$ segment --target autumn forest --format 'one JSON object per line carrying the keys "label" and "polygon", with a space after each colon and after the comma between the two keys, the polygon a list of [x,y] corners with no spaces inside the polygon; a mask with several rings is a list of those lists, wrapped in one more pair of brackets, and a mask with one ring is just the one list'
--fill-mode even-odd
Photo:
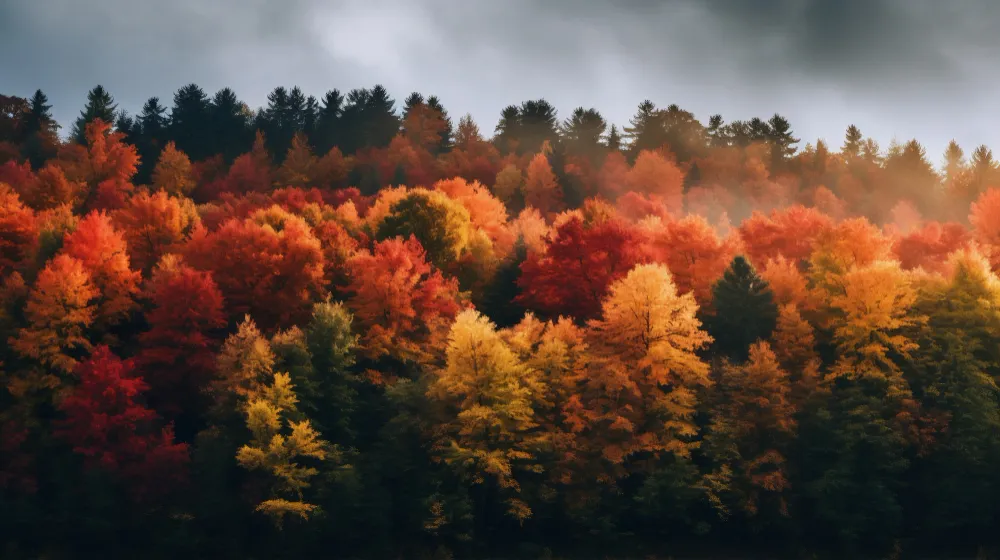
{"label": "autumn forest", "polygon": [[917,140],[880,146],[852,125],[836,145],[799,139],[782,115],[700,122],[690,111],[643,101],[626,127],[609,125],[596,108],[562,113],[542,98],[503,108],[493,130],[450,115],[440,99],[415,93],[397,103],[382,86],[311,97],[298,88],[275,87],[263,108],[252,109],[228,88],[211,95],[193,83],[129,116],[101,85],[91,90],[75,123],[56,124],[45,94],[0,97],[0,556],[4,558],[600,558],[735,557],[806,558],[998,557],[1000,537],[1000,167],[989,148],[951,146],[931,157]]}

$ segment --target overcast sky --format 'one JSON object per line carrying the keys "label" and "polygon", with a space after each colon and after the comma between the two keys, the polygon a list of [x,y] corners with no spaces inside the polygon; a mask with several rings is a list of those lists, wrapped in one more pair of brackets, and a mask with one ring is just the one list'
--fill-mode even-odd
{"label": "overcast sky", "polygon": [[175,89],[193,81],[210,93],[229,85],[254,108],[266,103],[266,95],[275,85],[298,85],[309,94],[384,84],[400,104],[411,90],[438,96],[454,118],[470,112],[485,133],[491,135],[503,106],[543,96],[555,105],[564,119],[576,106],[597,107],[611,123],[625,124],[645,97],[664,107],[674,102],[706,122],[711,113],[721,113],[726,121],[782,113],[804,143],[822,138],[839,148],[846,125],[854,123],[885,147],[891,138],[921,140],[936,165],[948,140],[955,137],[968,153],[981,142],[1000,150],[997,59],[1000,37],[994,30],[1000,3],[987,0],[288,0],[0,0],[0,92],[28,97],[37,87],[48,93],[57,120],[67,129],[85,102],[86,92],[98,82],[109,89],[121,106],[133,113],[153,94],[169,107]]}

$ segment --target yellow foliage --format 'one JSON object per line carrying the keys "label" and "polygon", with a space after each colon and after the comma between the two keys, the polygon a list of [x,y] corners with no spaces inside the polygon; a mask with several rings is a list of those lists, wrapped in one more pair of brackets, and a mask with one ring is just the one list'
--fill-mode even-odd
{"label": "yellow foliage", "polygon": [[[269,473],[274,481],[272,492],[276,495],[258,505],[257,510],[270,516],[279,528],[287,514],[294,514],[306,520],[317,506],[303,502],[303,491],[310,486],[309,479],[319,473],[317,469],[300,465],[296,460],[310,458],[322,461],[327,458],[327,444],[312,427],[308,420],[287,422],[290,432],[282,435],[282,416],[295,411],[296,399],[288,373],[275,373],[271,385],[263,388],[246,406],[246,423],[253,436],[252,441],[238,450],[236,457],[241,466],[250,470],[261,470]],[[290,501],[282,496],[295,497]]]}

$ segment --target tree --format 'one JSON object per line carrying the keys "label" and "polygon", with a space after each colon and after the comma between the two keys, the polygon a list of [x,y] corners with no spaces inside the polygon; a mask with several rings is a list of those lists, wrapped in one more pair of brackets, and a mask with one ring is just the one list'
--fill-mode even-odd
{"label": "tree", "polygon": [[530,450],[530,429],[535,426],[531,404],[530,378],[533,372],[525,367],[497,333],[493,324],[474,310],[468,309],[458,315],[449,332],[445,367],[433,373],[427,395],[444,407],[440,436],[435,450],[441,459],[457,468],[464,478],[476,484],[490,483],[499,487],[508,506],[508,513],[521,521],[531,516],[531,508],[517,496],[521,488],[514,473],[519,470],[535,471]]}
{"label": "tree", "polygon": [[544,215],[549,215],[557,212],[562,208],[563,196],[562,189],[559,184],[546,156],[539,151],[531,160],[526,171],[524,183],[521,188],[526,206],[535,208]]}
{"label": "tree", "polygon": [[649,220],[643,223],[646,236],[647,249],[653,261],[664,263],[671,272],[674,283],[680,293],[692,292],[698,302],[704,304],[710,301],[713,283],[722,276],[729,263],[739,250],[738,241],[733,235],[720,239],[714,228],[701,216],[690,215],[678,220],[669,219],[665,221]]}
{"label": "tree", "polygon": [[408,238],[412,236],[418,240],[426,253],[428,260],[438,268],[446,269],[461,257],[468,247],[471,223],[468,210],[440,192],[415,189],[391,206],[391,211],[377,226],[377,239],[382,240],[397,237]]}
{"label": "tree", "polygon": [[5,277],[13,271],[21,269],[29,263],[34,254],[39,236],[39,226],[34,212],[23,204],[17,194],[6,184],[0,183],[0,277]]}
{"label": "tree", "polygon": [[849,161],[857,158],[861,155],[863,135],[862,134],[858,127],[852,124],[848,126],[845,135],[845,140],[841,152]]}
{"label": "tree", "polygon": [[193,189],[195,185],[191,172],[192,168],[190,160],[187,155],[177,149],[173,141],[167,143],[160,155],[152,176],[154,189],[165,191],[169,195],[181,196],[188,195]]}
{"label": "tree", "polygon": [[434,353],[436,343],[442,340],[451,321],[460,310],[457,298],[457,282],[453,279],[446,280],[438,270],[432,270],[418,241],[412,237],[405,241],[399,237],[377,242],[372,252],[360,250],[348,260],[350,281],[343,291],[347,297],[346,303],[357,321],[361,335],[359,349],[369,358],[376,359],[387,355],[400,359],[421,360]]}
{"label": "tree", "polygon": [[29,101],[30,105],[28,112],[23,116],[22,131],[23,139],[22,153],[35,169],[41,168],[47,160],[52,158],[56,155],[59,142],[58,133],[59,125],[52,116],[47,96],[38,88]]}
{"label": "tree", "polygon": [[356,381],[351,370],[355,364],[355,352],[359,337],[352,332],[353,317],[344,304],[327,300],[314,305],[311,319],[304,333],[317,385],[314,399],[310,404],[318,426],[333,443],[350,443],[355,437],[354,415],[357,407],[357,392]]}
{"label": "tree", "polygon": [[178,149],[197,161],[201,160],[211,155],[209,142],[208,128],[210,109],[210,100],[202,88],[192,83],[182,87],[174,93],[169,126],[169,137],[175,142]]}
{"label": "tree", "polygon": [[39,274],[29,295],[25,311],[27,323],[10,342],[12,348],[21,356],[35,360],[45,367],[64,373],[70,373],[80,360],[92,349],[87,334],[95,319],[97,310],[96,301],[100,294],[95,288],[83,263],[63,253],[51,260]]}
{"label": "tree", "polygon": [[729,482],[720,503],[722,513],[728,514],[732,505],[750,517],[762,517],[765,522],[777,515],[788,516],[789,489],[788,452],[795,434],[796,421],[789,376],[781,367],[767,342],[757,341],[749,349],[747,362],[741,365],[725,364],[714,392],[713,415],[705,442],[706,452],[716,463],[716,470]]}
{"label": "tree", "polygon": [[270,497],[257,505],[256,510],[270,517],[277,527],[281,527],[286,516],[293,514],[307,520],[317,507],[304,501],[303,490],[310,487],[309,479],[320,473],[317,468],[299,463],[304,460],[326,461],[329,454],[329,446],[312,427],[308,420],[293,421],[286,418],[296,412],[297,399],[288,374],[276,373],[271,384],[250,400],[246,408],[246,424],[253,436],[250,442],[239,449],[236,458],[241,466],[251,471],[262,470],[272,477]]}
{"label": "tree", "polygon": [[521,266],[521,275],[517,282],[521,292],[515,300],[519,304],[550,317],[565,315],[586,320],[597,315],[611,285],[622,278],[638,263],[643,261],[644,257],[639,247],[641,239],[635,230],[621,221],[615,220],[585,227],[581,219],[574,217],[557,228],[543,253],[530,252]]}
{"label": "tree", "polygon": [[142,192],[130,198],[127,206],[112,213],[112,220],[117,230],[121,232],[127,245],[131,264],[144,273],[149,273],[162,256],[170,252],[179,251],[183,243],[199,223],[198,214],[194,204],[190,200],[169,195],[163,191],[159,191],[152,195]]}
{"label": "tree", "polygon": [[123,234],[115,229],[108,214],[101,212],[92,212],[82,219],[74,231],[66,237],[63,247],[63,252],[81,263],[87,271],[93,284],[100,294],[97,303],[97,313],[95,317],[95,326],[104,327],[115,325],[128,318],[135,304],[134,299],[139,290],[140,272],[132,270]]}
{"label": "tree", "polygon": [[239,317],[249,312],[266,329],[293,324],[309,316],[313,302],[322,296],[324,284],[324,261],[321,245],[302,218],[289,216],[280,227],[259,223],[251,219],[229,219],[212,233],[200,228],[194,232],[185,249],[185,259],[197,269],[211,272],[226,300],[227,311],[230,317]]}
{"label": "tree", "polygon": [[660,119],[660,112],[652,101],[644,100],[639,106],[636,114],[630,121],[630,125],[624,128],[625,137],[629,140],[630,161],[634,161],[642,151],[657,150],[665,143],[665,133],[662,121]]}
{"label": "tree", "polygon": [[235,93],[229,88],[223,88],[214,95],[208,108],[208,121],[211,125],[211,153],[222,155],[225,162],[231,162],[239,155],[245,151],[247,145],[252,143],[254,130],[251,126],[252,113],[247,105],[239,100]]}
{"label": "tree", "polygon": [[90,358],[75,368],[74,373],[80,382],[58,406],[66,418],[58,424],[57,435],[72,445],[75,452],[84,456],[89,467],[103,469],[124,479],[137,500],[153,495],[166,495],[180,483],[185,482],[188,459],[188,445],[175,442],[171,425],[158,430],[154,426],[159,420],[157,413],[139,403],[140,397],[148,388],[142,379],[134,375],[132,361],[122,361],[103,345],[96,348]]}
{"label": "tree", "polygon": [[711,341],[696,318],[697,305],[690,294],[678,295],[668,270],[660,264],[638,265],[624,278],[614,283],[602,305],[602,317],[591,322],[591,343],[595,356],[586,388],[580,398],[579,414],[588,426],[580,435],[597,447],[599,460],[613,481],[633,472],[650,472],[652,464],[646,457],[673,456],[679,458],[688,458],[697,432],[694,417],[698,391],[711,385],[708,367],[695,353]]}
{"label": "tree", "polygon": [[111,95],[101,85],[97,85],[88,92],[86,105],[74,123],[71,138],[80,145],[91,141],[87,132],[87,126],[98,119],[109,125],[114,122],[117,105]]}
{"label": "tree", "polygon": [[161,260],[146,291],[153,308],[145,316],[150,329],[139,336],[140,350],[136,358],[137,367],[150,387],[149,398],[155,409],[175,420],[182,436],[193,435],[192,426],[203,409],[201,397],[216,373],[215,353],[219,346],[218,332],[226,326],[222,295],[209,274],[197,271],[181,262],[173,255]]}
{"label": "tree", "polygon": [[743,256],[736,256],[721,279],[713,286],[712,313],[706,324],[706,329],[713,338],[717,349],[724,355],[735,361],[741,362],[747,360],[749,347],[757,341],[767,340],[775,329],[778,313],[773,294],[768,284]]}
{"label": "tree", "polygon": [[110,124],[100,119],[96,119],[85,127],[86,147],[75,145],[69,146],[60,156],[60,165],[69,181],[86,183],[87,187],[84,198],[83,207],[88,210],[116,208],[124,204],[125,195],[134,189],[130,182],[137,172],[139,157],[135,147],[124,143],[122,133],[110,133]]}
{"label": "tree", "polygon": [[771,158],[772,156],[771,168],[772,172],[783,170],[786,159],[794,155],[796,150],[794,145],[800,141],[792,135],[790,123],[782,116],[775,114],[768,122],[768,140],[771,145]]}
{"label": "tree", "polygon": [[644,150],[640,152],[626,179],[626,183],[630,190],[648,195],[662,202],[671,214],[679,215],[683,207],[683,174],[675,163],[665,158],[658,152]]}
{"label": "tree", "polygon": [[971,205],[969,220],[972,226],[975,239],[984,249],[994,269],[1000,268],[1000,221],[996,220],[1000,212],[1000,189],[993,189],[988,190],[979,196],[977,200]]}
{"label": "tree", "polygon": [[299,131],[293,137],[286,156],[277,174],[277,180],[282,186],[303,187],[314,185],[313,178],[317,171],[318,161],[311,151],[307,137]]}

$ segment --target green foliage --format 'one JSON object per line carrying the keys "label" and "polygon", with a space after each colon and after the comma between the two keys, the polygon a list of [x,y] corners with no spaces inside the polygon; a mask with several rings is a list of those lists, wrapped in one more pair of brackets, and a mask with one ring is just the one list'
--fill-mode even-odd
{"label": "green foliage", "polygon": [[742,256],[736,256],[721,279],[713,286],[712,314],[706,321],[706,329],[715,341],[715,346],[720,353],[736,361],[746,361],[749,346],[759,340],[766,340],[775,329],[778,315],[778,310],[774,300],[773,293],[767,282],[760,277],[750,263]]}

